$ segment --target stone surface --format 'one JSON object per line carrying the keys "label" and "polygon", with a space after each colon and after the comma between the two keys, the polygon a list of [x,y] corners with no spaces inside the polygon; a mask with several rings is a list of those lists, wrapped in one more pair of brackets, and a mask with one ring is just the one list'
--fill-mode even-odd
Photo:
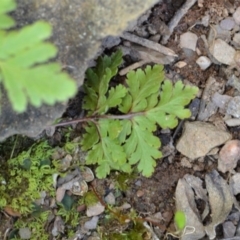
{"label": "stone surface", "polygon": [[209,123],[197,121],[195,122],[185,122],[184,127],[184,131],[176,146],[177,150],[187,157],[191,159],[195,159],[207,155],[209,151],[215,147],[220,145],[231,139],[231,134],[225,131],[219,129],[213,125]]}
{"label": "stone surface", "polygon": [[[103,1],[97,0],[35,0],[31,1],[25,0],[19,0],[17,9],[13,14],[19,27],[32,23],[37,20],[44,19],[51,23],[53,27],[53,35],[51,39],[54,44],[58,47],[59,51],[57,59],[77,82],[79,87],[82,85],[86,68],[87,69],[89,61],[94,58],[99,51],[102,40],[107,36],[120,34],[128,26],[130,22],[134,20],[142,13],[152,6],[157,0],[142,1],[138,0],[133,1],[121,0],[112,1],[108,0]],[[17,114],[13,112],[4,92],[3,92],[1,107],[2,106],[0,118],[0,141],[16,133],[27,135],[31,137],[35,137],[43,131],[46,126],[51,124],[55,119],[61,116],[65,109],[67,103],[57,104],[53,107],[43,106],[37,109],[30,106],[24,114]]]}
{"label": "stone surface", "polygon": [[215,59],[221,63],[228,65],[232,65],[234,62],[235,53],[236,53],[235,49],[229,45],[224,41],[220,39],[218,39],[214,41],[209,50],[210,50],[211,54],[213,55]]}

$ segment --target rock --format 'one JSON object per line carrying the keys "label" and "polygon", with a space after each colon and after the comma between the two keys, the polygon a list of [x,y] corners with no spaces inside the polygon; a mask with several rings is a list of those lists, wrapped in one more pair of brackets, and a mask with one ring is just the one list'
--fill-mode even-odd
{"label": "rock", "polygon": [[226,119],[225,122],[227,126],[231,127],[235,127],[240,125],[240,119],[232,118],[228,119]]}
{"label": "rock", "polygon": [[99,202],[94,205],[88,207],[86,213],[87,216],[90,217],[100,215],[103,211],[104,213],[105,207]]}
{"label": "rock", "polygon": [[206,27],[210,26],[209,25],[210,17],[210,15],[206,14],[208,15],[203,16],[201,20],[201,24]]}
{"label": "rock", "polygon": [[236,89],[240,92],[240,78],[239,78],[234,74],[233,74],[228,78],[227,85],[228,85]]}
{"label": "rock", "polygon": [[240,193],[240,173],[236,173],[231,177],[230,181],[230,185],[234,195],[236,196],[236,195]]}
{"label": "rock", "polygon": [[228,221],[229,219],[232,223],[233,222],[234,225],[237,225],[239,221],[240,217],[240,212],[239,211],[231,213],[228,217]]}
{"label": "rock", "polygon": [[85,221],[84,227],[89,230],[92,230],[97,228],[97,226],[99,218],[98,216],[94,216],[93,218],[86,222]]}
{"label": "rock", "polygon": [[238,7],[234,13],[233,16],[234,19],[237,24],[240,25],[240,7]]}
{"label": "rock", "polygon": [[29,228],[20,228],[19,230],[19,234],[21,239],[30,239],[31,237],[31,232]]}
{"label": "rock", "polygon": [[230,221],[225,222],[223,224],[223,228],[224,238],[226,239],[233,238],[235,234],[236,229],[236,225],[235,227],[234,224]]}
{"label": "rock", "polygon": [[218,93],[215,93],[212,98],[213,103],[218,107],[229,115],[231,115],[235,117],[236,118],[240,118],[240,96],[232,97],[231,97],[227,95],[222,95]]}
{"label": "rock", "polygon": [[105,48],[109,49],[119,44],[120,44],[121,40],[120,37],[116,36],[109,36],[105,38],[104,39],[102,43],[103,48]]}
{"label": "rock", "polygon": [[190,49],[194,51],[196,50],[196,46],[198,38],[196,34],[189,32],[187,32],[183,34],[180,37],[180,46],[181,48],[185,48]]}
{"label": "rock", "polygon": [[201,70],[205,70],[211,65],[211,61],[208,57],[204,56],[200,56],[196,61],[196,62],[199,66],[201,69]]}
{"label": "rock", "polygon": [[115,205],[115,201],[116,203],[115,198],[115,197],[113,193],[111,191],[105,198],[106,203],[110,204],[111,205]]}
{"label": "rock", "polygon": [[212,97],[212,100],[215,105],[224,111],[226,111],[227,107],[227,106],[229,103],[229,101],[233,98],[227,95],[222,95],[217,92],[215,92]]}
{"label": "rock", "polygon": [[228,171],[232,172],[231,171],[237,166],[237,163],[240,158],[240,141],[238,140],[230,140],[224,145],[220,151],[219,155],[218,164],[218,170],[224,173]]}
{"label": "rock", "polygon": [[204,227],[201,221],[200,220],[201,218],[196,205],[194,194],[194,192],[191,186],[187,183],[185,179],[179,179],[177,185],[175,193],[176,205],[176,209],[177,211],[181,211],[185,214],[186,220],[186,225],[192,227],[196,230],[190,233],[190,229],[188,234],[184,234],[181,238],[182,240],[186,240],[201,239],[205,234]]}
{"label": "rock", "polygon": [[233,18],[229,17],[224,19],[220,22],[220,27],[225,30],[232,30],[234,28],[235,24],[235,22]]}
{"label": "rock", "polygon": [[226,131],[221,130],[209,123],[197,121],[195,122],[185,122],[184,126],[184,130],[183,133],[176,146],[177,150],[187,157],[191,159],[196,159],[203,156],[207,155],[210,150],[226,142],[226,141],[231,139],[231,134],[230,134]]}
{"label": "rock", "polygon": [[[19,27],[33,22],[40,19],[48,20],[53,27],[53,35],[51,39],[53,43],[57,45],[59,52],[57,59],[77,82],[78,86],[82,85],[85,71],[88,67],[88,62],[95,57],[99,51],[102,40],[107,36],[120,34],[123,30],[127,28],[128,24],[154,4],[158,0],[151,0],[145,1],[137,0],[133,1],[121,0],[115,1],[107,0],[103,1],[91,0],[81,0],[77,1],[67,0],[34,0],[29,2],[28,0],[19,0],[17,9],[13,14]],[[0,141],[14,134],[23,134],[32,137],[36,137],[44,130],[46,126],[52,124],[56,118],[61,117],[66,108],[67,102],[57,104],[54,106],[48,106],[44,105],[40,108],[36,108],[29,106],[26,112],[22,114],[16,114],[12,109],[5,92],[3,92],[1,98],[0,136]]]}
{"label": "rock", "polygon": [[184,61],[178,61],[174,66],[178,68],[182,68],[186,66],[188,64]]}
{"label": "rock", "polygon": [[229,185],[228,185],[226,180],[222,178],[216,170],[214,170],[210,173],[208,173],[205,177],[206,188],[208,192],[209,201],[211,210],[211,223],[205,226],[205,230],[209,237],[209,239],[215,239],[216,235],[216,231],[215,230],[216,226],[224,222],[229,214],[232,208],[233,204],[233,198]]}
{"label": "rock", "polygon": [[140,191],[139,189],[136,193],[136,196],[139,198],[143,196],[144,196],[145,192],[145,191],[140,189]]}
{"label": "rock", "polygon": [[216,39],[210,47],[210,52],[214,57],[218,61],[221,63],[228,65],[230,65],[234,64],[234,60],[235,54],[236,52],[234,48],[229,45],[224,41],[220,39]]}
{"label": "rock", "polygon": [[136,186],[141,187],[142,185],[142,181],[141,180],[137,180],[135,183]]}
{"label": "rock", "polygon": [[211,76],[207,79],[205,86],[205,90],[204,88],[201,98],[201,99],[198,116],[197,115],[197,120],[203,121],[207,121],[213,114],[217,113],[218,109],[218,108],[214,102],[213,104],[212,97],[213,95],[218,92],[218,93],[222,93],[225,86],[225,81],[217,79]]}

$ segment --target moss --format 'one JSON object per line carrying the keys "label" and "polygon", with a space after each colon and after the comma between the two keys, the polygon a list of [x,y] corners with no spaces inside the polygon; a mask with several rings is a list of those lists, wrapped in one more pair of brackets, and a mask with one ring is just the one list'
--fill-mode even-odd
{"label": "moss", "polygon": [[50,196],[54,195],[55,191],[53,187],[52,174],[58,172],[58,165],[56,161],[52,161],[50,160],[53,150],[45,141],[34,144],[28,151],[24,151],[16,157],[11,159],[7,161],[4,167],[4,171],[0,171],[0,195],[2,196],[0,202],[0,208],[6,207],[6,205],[10,206],[14,210],[20,213],[24,216],[28,215],[32,210],[32,204],[35,200],[40,198],[40,193],[45,190]]}
{"label": "moss", "polygon": [[99,203],[99,200],[95,194],[96,193],[91,192],[87,192],[84,196],[84,202],[87,207],[95,205],[98,201]]}
{"label": "moss", "polygon": [[[30,239],[36,239],[47,240],[49,239],[49,235],[45,230],[46,224],[47,224],[50,212],[51,211],[43,211],[37,218],[31,217],[33,218],[20,218],[15,222],[14,226],[18,229],[26,227],[31,231],[31,234],[32,238]],[[17,237],[16,237],[12,239],[19,240],[22,239]]]}

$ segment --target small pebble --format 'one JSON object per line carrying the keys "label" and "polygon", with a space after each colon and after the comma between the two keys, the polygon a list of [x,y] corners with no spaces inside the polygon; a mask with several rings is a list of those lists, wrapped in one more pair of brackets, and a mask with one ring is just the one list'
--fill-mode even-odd
{"label": "small pebble", "polygon": [[223,224],[223,228],[224,238],[230,238],[234,237],[234,236],[236,230],[236,226],[234,226],[234,224],[230,221],[225,222]]}
{"label": "small pebble", "polygon": [[234,28],[235,22],[233,18],[229,17],[224,19],[220,22],[220,27],[225,30],[232,30]]}
{"label": "small pebble", "polygon": [[203,17],[202,18],[201,22],[203,26],[208,27],[209,26],[210,16],[211,15],[207,15]]}
{"label": "small pebble", "polygon": [[238,140],[230,140],[224,145],[220,151],[219,155],[218,164],[218,170],[224,173],[228,171],[232,171],[237,165],[237,163],[240,158],[240,141]]}
{"label": "small pebble", "polygon": [[141,180],[137,180],[135,183],[135,185],[141,187],[142,185],[142,181]]}
{"label": "small pebble", "polygon": [[130,207],[132,206],[128,203],[125,203],[119,207],[120,210],[124,210],[132,208]]}
{"label": "small pebble", "polygon": [[105,48],[109,49],[119,44],[121,41],[120,37],[114,36],[108,36],[104,38],[102,42],[103,49],[104,48]]}
{"label": "small pebble", "polygon": [[183,34],[180,37],[180,46],[181,48],[185,48],[190,49],[194,51],[196,50],[196,46],[198,38],[196,34],[189,32],[187,32]]}
{"label": "small pebble", "polygon": [[90,217],[99,215],[104,212],[105,208],[105,206],[104,206],[99,202],[95,204],[96,205],[90,206],[88,207],[86,213],[87,216]]}
{"label": "small pebble", "polygon": [[89,220],[90,221],[85,222],[84,227],[89,230],[92,230],[97,228],[97,226],[99,218],[98,216],[93,216],[95,217],[91,217],[93,218]]}
{"label": "small pebble", "polygon": [[211,61],[208,57],[204,56],[200,56],[196,61],[196,62],[199,66],[201,69],[201,70],[205,70],[211,65]]}
{"label": "small pebble", "polygon": [[232,223],[233,222],[234,225],[237,225],[239,221],[240,217],[240,212],[238,211],[233,213],[231,213],[228,217],[228,221],[229,219]]}
{"label": "small pebble", "polygon": [[142,190],[138,190],[136,194],[138,198],[139,197],[142,197],[144,195],[144,191]]}
{"label": "small pebble", "polygon": [[111,205],[115,205],[115,197],[113,193],[111,191],[105,198],[106,203],[107,203]]}
{"label": "small pebble", "polygon": [[21,239],[30,239],[31,237],[31,232],[29,228],[20,228],[19,230],[19,234]]}
{"label": "small pebble", "polygon": [[183,61],[178,61],[180,62],[177,62],[174,66],[178,68],[182,68],[186,66],[187,64],[187,63]]}
{"label": "small pebble", "polygon": [[240,119],[233,118],[225,120],[225,123],[228,125],[226,126],[233,127],[240,126]]}

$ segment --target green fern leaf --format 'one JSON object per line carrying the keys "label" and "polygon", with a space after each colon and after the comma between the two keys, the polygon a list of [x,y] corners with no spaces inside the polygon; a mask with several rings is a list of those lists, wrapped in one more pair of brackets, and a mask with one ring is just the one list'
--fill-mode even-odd
{"label": "green fern leaf", "polygon": [[55,46],[49,43],[42,42],[51,35],[51,27],[48,23],[41,21],[36,23],[25,27],[18,31],[4,32],[0,33],[0,70],[1,80],[5,88],[6,89],[14,110],[18,112],[22,112],[26,109],[28,102],[37,107],[44,103],[52,105],[57,101],[64,101],[73,96],[77,90],[76,83],[66,74],[62,72],[61,67],[58,63],[43,64],[51,58],[55,57],[57,53],[57,50]]}
{"label": "green fern leaf", "polygon": [[[100,59],[96,68],[88,71],[85,89],[87,94],[84,106],[86,110],[90,110],[88,120],[92,117],[93,121],[89,123],[83,138],[82,144],[84,150],[88,150],[87,164],[97,164],[97,176],[103,178],[109,173],[111,169],[120,170],[126,172],[131,172],[132,166],[136,165],[139,172],[148,177],[152,175],[157,159],[161,158],[162,154],[160,150],[161,143],[158,137],[154,136],[153,132],[156,131],[158,125],[163,128],[175,128],[178,122],[178,118],[182,119],[190,117],[190,111],[184,107],[197,95],[198,88],[183,85],[181,81],[177,82],[174,86],[169,80],[164,80],[163,66],[158,65],[152,66],[147,66],[144,71],[140,69],[136,71],[132,71],[128,73],[126,83],[127,87],[120,84],[108,91],[110,78],[116,74],[117,66],[121,61],[115,56]],[[116,107],[124,115],[105,115],[111,107]],[[111,67],[111,58],[114,64],[114,68]]]}
{"label": "green fern leaf", "polygon": [[7,13],[15,9],[16,8],[16,4],[14,0],[1,0],[0,3],[0,30],[3,29],[7,29],[14,26],[15,25],[15,21],[11,17],[6,14]]}
{"label": "green fern leaf", "polygon": [[86,78],[87,80],[85,84],[85,91],[86,95],[84,99],[84,109],[89,110],[89,114],[103,114],[107,112],[109,108],[114,107],[120,104],[123,98],[126,94],[126,90],[124,86],[118,86],[117,89],[111,88],[108,95],[106,95],[109,89],[109,81],[117,74],[118,68],[122,61],[122,55],[121,51],[118,51],[108,58],[108,56],[100,57],[97,62],[97,65],[95,69],[88,69],[86,73]]}

